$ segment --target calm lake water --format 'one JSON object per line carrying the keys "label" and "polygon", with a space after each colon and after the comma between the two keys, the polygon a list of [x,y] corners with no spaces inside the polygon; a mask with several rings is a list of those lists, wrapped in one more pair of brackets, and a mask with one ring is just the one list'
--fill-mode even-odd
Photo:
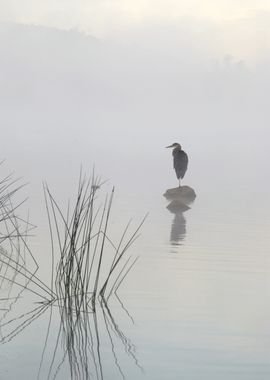
{"label": "calm lake water", "polygon": [[[257,173],[256,182],[249,182],[248,170],[236,173],[242,163],[232,163],[230,167],[236,167],[235,174],[225,167],[218,170],[209,164],[203,180],[201,172],[203,164],[192,164],[183,184],[193,187],[197,196],[187,212],[172,213],[167,209],[168,201],[162,196],[166,189],[178,184],[171,169],[171,154],[163,151],[157,166],[152,160],[154,172],[160,163],[161,173],[147,176],[143,186],[137,173],[129,182],[126,175],[116,174],[116,191],[112,209],[109,234],[117,242],[129,218],[133,218],[131,230],[139,224],[146,212],[150,212],[140,231],[140,236],[129,250],[133,257],[140,257],[119,288],[119,299],[112,297],[107,310],[98,305],[96,315],[90,314],[75,334],[75,348],[76,354],[73,358],[66,351],[68,323],[65,327],[66,335],[61,332],[59,336],[60,326],[59,310],[57,306],[40,309],[39,298],[25,290],[19,294],[21,288],[4,281],[1,288],[1,332],[2,336],[0,377],[7,380],[24,379],[37,379],[39,370],[39,379],[65,379],[69,378],[80,379],[119,379],[176,380],[180,379],[209,380],[267,380],[270,375],[270,332],[269,323],[270,309],[268,301],[270,286],[269,230],[270,224],[268,186],[263,176]],[[28,191],[34,194],[28,205],[32,222],[38,226],[29,242],[32,251],[40,265],[39,278],[50,284],[50,246],[48,226],[40,182],[34,179],[36,174],[33,170],[32,177],[35,185],[28,185]],[[51,185],[62,206],[76,187],[77,178],[75,168],[70,176],[63,172],[63,183],[57,181]],[[100,194],[101,199],[112,186],[107,182]],[[166,172],[165,181],[159,179]]]}

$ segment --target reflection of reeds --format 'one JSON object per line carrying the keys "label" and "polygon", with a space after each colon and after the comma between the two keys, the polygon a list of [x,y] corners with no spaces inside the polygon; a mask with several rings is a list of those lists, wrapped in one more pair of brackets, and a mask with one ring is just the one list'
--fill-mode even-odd
{"label": "reflection of reeds", "polygon": [[[62,310],[58,333],[53,347],[49,349],[50,323],[48,328],[46,340],[43,352],[38,375],[39,380],[44,371],[47,379],[53,379],[57,378],[61,371],[65,370],[67,365],[69,369],[70,379],[75,380],[87,380],[92,378],[98,380],[102,380],[107,378],[105,374],[106,370],[103,368],[104,358],[104,340],[111,348],[111,358],[114,363],[115,369],[123,379],[126,379],[119,354],[119,349],[121,348],[142,373],[143,371],[136,356],[136,348],[129,338],[125,335],[116,322],[110,309],[107,303],[101,299],[95,312],[90,313],[74,310],[71,314],[68,308]],[[45,354],[51,356],[49,367],[45,372]],[[53,308],[50,310],[52,315]],[[101,326],[103,333],[100,332]],[[108,356],[106,356],[106,361],[108,360]]]}

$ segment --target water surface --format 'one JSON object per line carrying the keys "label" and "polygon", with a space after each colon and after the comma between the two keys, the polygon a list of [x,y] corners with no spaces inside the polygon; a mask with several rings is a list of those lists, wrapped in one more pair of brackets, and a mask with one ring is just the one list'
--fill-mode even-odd
{"label": "water surface", "polygon": [[[268,234],[270,223],[269,212],[269,200],[265,195],[267,184],[255,188],[242,186],[246,179],[235,177],[234,181],[217,171],[211,173],[216,179],[201,181],[194,174],[187,177],[184,182],[194,188],[198,196],[187,211],[173,213],[167,209],[168,201],[162,196],[166,189],[174,184],[173,173],[168,172],[169,184],[148,180],[144,186],[134,180],[129,183],[123,178],[116,190],[109,231],[113,239],[118,239],[130,217],[134,218],[132,226],[136,227],[146,212],[150,212],[141,230],[141,236],[130,249],[132,255],[140,257],[135,266],[125,279],[118,292],[120,300],[113,296],[109,304],[109,310],[98,307],[96,318],[89,314],[89,325],[84,334],[88,337],[88,353],[81,351],[82,363],[88,363],[89,378],[106,379],[199,379],[268,379],[270,373],[269,348],[269,308],[266,300],[270,285],[269,274],[269,257],[270,239]],[[29,323],[21,324],[37,305],[38,297],[25,291],[15,303],[3,301],[2,320],[2,352],[5,358],[1,371],[4,379],[14,379],[20,376],[33,379],[37,378],[51,313],[50,331],[40,373],[40,379],[55,376],[61,380],[70,376],[69,360],[65,357],[64,364],[57,369],[62,360],[65,349],[65,339],[62,338],[53,362],[55,342],[59,329],[59,311],[57,307],[48,308]],[[34,207],[33,217],[37,219],[38,229],[30,244],[40,264],[40,278],[50,283],[50,247],[46,215],[41,194],[30,202],[30,208]],[[65,204],[64,196],[69,192],[66,185],[63,189],[61,182],[53,184],[56,194],[64,194],[60,201]],[[19,295],[15,285],[10,293],[7,282],[1,291],[3,298]],[[76,180],[63,176],[71,191],[76,188]],[[109,191],[111,185],[107,182],[103,192]],[[168,155],[168,167],[172,163]],[[76,378],[87,378],[82,375]]]}

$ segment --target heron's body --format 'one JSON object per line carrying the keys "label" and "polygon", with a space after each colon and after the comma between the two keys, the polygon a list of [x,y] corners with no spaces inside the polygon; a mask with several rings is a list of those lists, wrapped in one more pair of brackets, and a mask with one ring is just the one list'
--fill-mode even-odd
{"label": "heron's body", "polygon": [[172,153],[173,157],[173,166],[175,170],[177,178],[179,181],[179,187],[180,185],[180,181],[184,176],[186,172],[188,164],[188,155],[182,149],[180,144],[176,143],[175,143],[168,147],[172,147],[173,149]]}
{"label": "heron's body", "polygon": [[178,148],[174,148],[172,153],[173,157],[173,165],[178,179],[182,179],[184,176],[186,172],[188,163],[188,157],[186,153],[180,148],[176,147]]}

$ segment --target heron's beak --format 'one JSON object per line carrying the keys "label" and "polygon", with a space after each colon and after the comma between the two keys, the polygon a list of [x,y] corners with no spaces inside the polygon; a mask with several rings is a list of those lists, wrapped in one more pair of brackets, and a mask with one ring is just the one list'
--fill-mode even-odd
{"label": "heron's beak", "polygon": [[172,145],[168,146],[164,148],[170,148],[174,146]]}

